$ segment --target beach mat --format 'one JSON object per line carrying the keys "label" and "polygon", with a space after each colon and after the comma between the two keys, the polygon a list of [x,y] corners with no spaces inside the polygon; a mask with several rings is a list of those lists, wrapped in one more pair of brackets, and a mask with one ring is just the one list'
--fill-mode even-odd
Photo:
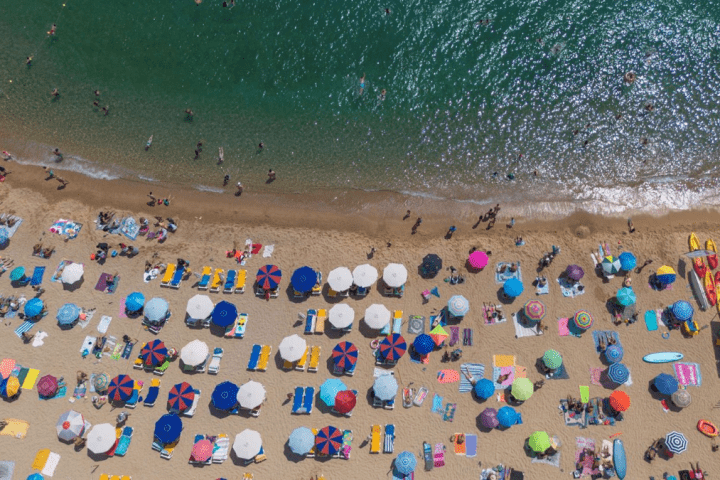
{"label": "beach mat", "polygon": [[[503,390],[511,386],[515,378],[515,366],[510,366],[508,367],[493,367],[493,381],[495,386],[495,390]],[[499,377],[506,374],[509,374],[508,378],[505,379],[502,383],[498,383]]]}
{"label": "beach mat", "polygon": [[21,439],[25,438],[30,425],[29,423],[23,420],[13,419],[5,419],[7,425],[0,431],[0,435],[5,436],[11,436],[15,438]]}
{"label": "beach mat", "polygon": [[432,402],[432,407],[431,411],[435,413],[442,414],[444,413],[443,406],[442,407],[444,398],[443,397],[436,394],[434,394]]}
{"label": "beach mat", "polygon": [[107,332],[108,328],[112,320],[112,317],[108,316],[102,316],[100,321],[97,327],[97,331],[102,334],[108,333]]}
{"label": "beach mat", "polygon": [[466,455],[466,440],[461,443],[457,440],[461,435],[465,435],[461,433],[456,433],[454,434],[456,439],[454,443],[454,453],[457,455]]}
{"label": "beach mat", "polygon": [[561,399],[559,404],[563,407],[563,412],[564,421],[566,426],[578,426],[581,428],[585,428],[587,425],[587,416],[584,408],[581,414],[574,411],[569,411],[568,408],[566,399]]}
{"label": "beach mat", "polygon": [[[595,441],[584,437],[576,437],[575,465],[582,465],[582,476],[591,476],[599,473],[598,469],[593,470],[592,466],[594,458],[594,456],[582,455],[585,449],[595,450]],[[584,456],[582,462],[580,460],[580,456]]]}
{"label": "beach mat", "polygon": [[41,472],[44,476],[48,477],[52,477],[61,457],[59,454],[51,452],[49,455],[45,465]]}
{"label": "beach mat", "polygon": [[700,369],[700,365],[696,363],[677,362],[672,365],[677,379],[680,384],[686,386],[701,386],[702,381]]}
{"label": "beach mat", "polygon": [[437,379],[439,383],[452,383],[460,380],[460,373],[454,370],[445,369],[440,371],[439,371],[437,375]]}
{"label": "beach mat", "polygon": [[29,368],[23,367],[19,370],[19,371],[17,375],[18,380],[21,386],[23,384],[30,370]]}
{"label": "beach mat", "polygon": [[466,454],[467,458],[474,458],[477,454],[477,434],[465,434]]}
{"label": "beach mat", "polygon": [[137,223],[133,217],[127,217],[122,220],[121,233],[131,240],[136,240],[141,226]]}
{"label": "beach mat", "polygon": [[425,332],[425,317],[417,315],[410,315],[408,320],[408,324],[407,328],[408,334],[412,334],[417,335],[421,334]]}
{"label": "beach mat", "polygon": [[608,345],[607,340],[608,336],[612,336],[615,341],[615,345],[622,348],[622,342],[621,344],[619,333],[615,331],[602,331],[596,330],[592,332],[593,339],[595,346],[596,352],[601,353],[599,340],[604,337],[606,346]]}
{"label": "beach mat", "polygon": [[45,266],[36,266],[33,271],[30,284],[32,286],[34,286],[42,284],[43,277],[45,272],[46,268]]}
{"label": "beach mat", "polygon": [[558,320],[558,332],[560,336],[568,336],[570,335],[570,331],[568,327],[569,318],[561,318],[559,319]]}
{"label": "beach mat", "polygon": [[28,331],[34,326],[34,322],[26,321],[25,321],[13,332],[20,338],[22,338],[22,334]]}
{"label": "beach mat", "polygon": [[[503,284],[507,280],[512,278],[516,278],[522,282],[521,269],[521,261],[516,262],[500,262],[496,264],[495,273],[495,282],[498,284]],[[511,263],[515,263],[517,266],[517,270],[514,272],[510,272],[509,268]],[[503,266],[507,267],[503,273],[498,272]]]}
{"label": "beach mat", "polygon": [[531,327],[527,327],[519,323],[517,313],[513,313],[512,315],[515,331],[515,338],[529,337],[533,337],[538,336],[543,334],[542,330],[538,330],[537,325]]}
{"label": "beach mat", "polygon": [[647,330],[650,331],[655,331],[658,329],[657,318],[656,312],[653,310],[649,310],[645,312],[644,318]]}
{"label": "beach mat", "polygon": [[493,355],[493,366],[498,367],[506,367],[515,366],[516,361],[516,357],[513,355]]}
{"label": "beach mat", "polygon": [[467,363],[460,366],[461,373],[459,385],[459,392],[463,393],[473,391],[473,385],[466,377],[462,372],[466,372],[477,381],[478,381],[484,377],[485,368],[483,364]]}
{"label": "beach mat", "polygon": [[0,480],[13,480],[14,469],[15,467],[15,463],[11,461],[0,461]]}
{"label": "beach mat", "polygon": [[590,399],[589,394],[589,386],[579,386],[580,395],[582,403],[588,403]]}
{"label": "beach mat", "polygon": [[449,422],[453,422],[455,413],[456,412],[457,404],[455,403],[450,403],[446,404],[443,416],[443,420]]}
{"label": "beach mat", "polygon": [[26,377],[22,385],[22,389],[31,390],[33,389],[40,373],[39,369],[29,369]]}

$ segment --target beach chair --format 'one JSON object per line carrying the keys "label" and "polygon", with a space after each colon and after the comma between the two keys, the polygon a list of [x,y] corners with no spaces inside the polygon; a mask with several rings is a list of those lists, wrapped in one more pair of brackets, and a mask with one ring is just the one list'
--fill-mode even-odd
{"label": "beach chair", "polygon": [[311,350],[310,361],[308,367],[308,372],[317,372],[320,360],[321,350],[321,346],[313,346]]}
{"label": "beach chair", "polygon": [[224,284],[223,293],[227,293],[231,294],[234,292],[237,273],[237,270],[229,270]]}
{"label": "beach chair", "polygon": [[256,408],[250,409],[250,415],[257,418],[260,415],[262,404]]}
{"label": "beach chair", "polygon": [[370,453],[379,454],[381,450],[381,429],[380,425],[372,425],[371,434]]}
{"label": "beach chair", "polygon": [[257,369],[258,362],[260,357],[262,346],[255,343],[252,348],[250,357],[247,369],[253,371]]}
{"label": "beach chair", "polygon": [[370,289],[370,287],[358,287],[356,291],[355,295],[359,297],[363,297],[367,295],[369,293]]}
{"label": "beach chair", "polygon": [[245,290],[246,276],[247,273],[246,270],[239,270],[238,273],[235,288],[234,293],[244,293]]}
{"label": "beach chair", "polygon": [[335,298],[340,294],[331,288],[329,287],[328,287],[328,297],[333,298]]}
{"label": "beach chair", "polygon": [[262,371],[266,371],[269,361],[270,355],[272,351],[272,346],[263,345],[261,351],[259,361],[258,360],[257,370]]}
{"label": "beach chair", "polygon": [[219,292],[221,287],[224,283],[222,277],[225,270],[217,268],[214,273],[212,282],[209,290],[211,293],[215,293]]}
{"label": "beach chair", "polygon": [[125,403],[125,407],[133,409],[136,408],[139,397],[140,391],[142,390],[142,386],[139,381],[135,381],[135,383],[131,397]]}
{"label": "beach chair", "polygon": [[395,430],[395,426],[392,424],[385,424],[384,446],[383,453],[393,453],[394,451]]}
{"label": "beach chair", "polygon": [[208,355],[204,361],[199,365],[195,367],[195,371],[199,373],[204,373],[206,370],[207,364],[210,358],[210,357],[209,353]]}
{"label": "beach chair", "polygon": [[211,462],[217,464],[223,463],[228,457],[230,443],[228,435],[220,433],[222,434],[218,434],[217,438],[214,443],[212,456],[211,458]]}
{"label": "beach chair", "polygon": [[303,387],[297,386],[294,391],[293,402],[291,413],[295,414],[299,414],[306,413],[303,407],[304,391]]}
{"label": "beach chair", "polygon": [[383,407],[386,409],[390,410],[394,409],[395,401],[394,397],[393,399],[385,401]]}
{"label": "beach chair", "polygon": [[162,376],[169,367],[170,365],[170,360],[166,359],[164,363],[160,366],[155,368],[153,372],[156,375]]}
{"label": "beach chair", "polygon": [[114,454],[119,456],[123,456],[126,454],[130,444],[134,430],[133,427],[125,426],[119,439]]}
{"label": "beach chair", "polygon": [[212,268],[208,266],[204,266],[202,270],[200,280],[198,284],[198,290],[207,290],[211,279]]}
{"label": "beach chair", "polygon": [[307,364],[308,355],[309,347],[306,347],[306,348],[300,360],[296,363],[294,369],[300,371],[304,371]]}
{"label": "beach chair", "polygon": [[297,290],[293,289],[293,297],[297,299],[301,299],[306,297],[306,293],[298,292]]}
{"label": "beach chair", "polygon": [[150,385],[148,392],[144,400],[144,406],[149,407],[153,407],[158,397],[160,388],[160,383],[161,383],[160,379],[152,379]]}
{"label": "beach chair", "polygon": [[283,369],[289,371],[293,370],[297,362],[290,362],[286,360],[283,360]]}
{"label": "beach chair", "polygon": [[[310,451],[306,456],[308,458],[313,458],[315,457],[317,453],[316,447],[317,446],[313,445]],[[311,429],[311,430],[314,436],[317,436],[318,432],[319,432],[318,429],[312,428]]]}
{"label": "beach chair", "polygon": [[315,324],[315,334],[323,334],[324,332],[325,321],[327,320],[327,313],[326,309],[319,309],[317,317]]}
{"label": "beach chair", "polygon": [[357,364],[357,361],[356,363],[351,365],[348,367],[344,369],[344,374],[352,376],[354,375]]}
{"label": "beach chair", "polygon": [[254,463],[260,463],[266,460],[267,459],[266,455],[262,446],[261,445],[261,449],[257,456],[254,459]]}
{"label": "beach chair", "polygon": [[194,397],[193,402],[190,408],[183,412],[183,415],[190,417],[193,417],[197,409],[200,400],[201,394],[201,390],[197,389],[194,389]]}
{"label": "beach chair", "polygon": [[176,441],[171,444],[165,445],[163,449],[160,454],[161,458],[166,459],[168,460],[172,458],[174,450],[176,447],[178,442]]}
{"label": "beach chair", "polygon": [[176,270],[170,283],[169,282],[169,287],[171,288],[178,289],[186,270],[185,267],[183,267]]}
{"label": "beach chair", "polygon": [[306,414],[311,414],[313,409],[314,401],[314,397],[315,391],[314,387],[309,386],[305,388],[304,396],[303,401],[303,408]]}
{"label": "beach chair", "polygon": [[214,349],[210,363],[208,367],[208,374],[218,374],[222,357],[224,352],[222,348],[218,347]]}
{"label": "beach chair", "polygon": [[173,278],[176,269],[176,265],[171,263],[169,263],[166,268],[164,275],[161,281],[160,285],[165,287],[169,286],[169,285]]}
{"label": "beach chair", "polygon": [[317,311],[310,308],[307,312],[305,323],[305,327],[304,334],[310,334],[314,333],[315,329],[315,325],[317,317]]}

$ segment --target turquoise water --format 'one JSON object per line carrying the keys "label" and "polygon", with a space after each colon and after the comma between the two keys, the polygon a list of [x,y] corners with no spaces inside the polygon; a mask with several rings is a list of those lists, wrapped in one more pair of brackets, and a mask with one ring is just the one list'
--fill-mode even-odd
{"label": "turquoise water", "polygon": [[[217,0],[195,5],[194,0],[103,2],[38,0],[0,3],[0,86],[0,127],[27,140],[17,154],[27,161],[49,161],[49,146],[65,151],[65,166],[98,176],[123,176],[182,182],[201,188],[220,187],[224,173],[250,186],[263,184],[268,167],[276,170],[282,180],[272,188],[305,192],[312,188],[361,188],[476,201],[545,202],[617,211],[624,208],[681,207],[718,201],[717,188],[720,8],[718,2],[660,1],[652,4],[633,2],[525,1],[347,2],[244,2],[227,9]],[[110,106],[109,116],[92,106],[94,89],[101,89],[100,106]],[[625,84],[621,78],[629,70],[638,75],[634,85]],[[201,156],[194,160],[195,143],[204,140]],[[223,146],[226,162],[217,166],[218,147]],[[45,34],[55,22],[59,28],[54,38]],[[143,148],[151,133],[155,139],[148,153]],[[364,72],[367,81],[361,95],[358,81]],[[185,108],[195,111],[193,121],[185,120]],[[49,93],[56,86],[62,95],[53,101]],[[512,183],[502,177],[510,172],[517,177]],[[379,99],[381,89],[388,89],[385,101]],[[32,68],[23,60],[33,53]]]}

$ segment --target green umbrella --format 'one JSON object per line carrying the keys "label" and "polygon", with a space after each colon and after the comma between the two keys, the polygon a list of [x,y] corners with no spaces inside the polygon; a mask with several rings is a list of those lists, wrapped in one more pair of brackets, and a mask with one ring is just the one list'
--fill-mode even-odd
{"label": "green umbrella", "polygon": [[522,401],[528,400],[532,396],[534,389],[533,383],[529,379],[525,378],[516,378],[513,382],[511,389],[511,393],[513,397],[517,400]]}
{"label": "green umbrella", "polygon": [[529,437],[528,442],[529,447],[535,452],[540,453],[545,451],[551,447],[550,439],[547,433],[543,431],[536,431]]}
{"label": "green umbrella", "polygon": [[557,369],[562,365],[563,361],[560,353],[553,349],[546,351],[543,357],[543,362],[547,368],[552,369]]}

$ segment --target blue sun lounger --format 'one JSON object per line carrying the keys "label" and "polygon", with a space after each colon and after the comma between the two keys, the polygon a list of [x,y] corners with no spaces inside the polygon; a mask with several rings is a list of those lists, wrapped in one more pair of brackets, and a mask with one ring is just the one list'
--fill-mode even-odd
{"label": "blue sun lounger", "polygon": [[126,426],[123,430],[114,453],[114,455],[120,456],[124,456],[126,454],[130,444],[134,430],[133,427]]}
{"label": "blue sun lounger", "polygon": [[41,285],[42,283],[43,277],[46,267],[44,266],[39,266],[35,267],[32,275],[30,285],[32,286]]}
{"label": "blue sun lounger", "polygon": [[313,407],[315,390],[314,387],[306,387],[304,395],[303,408],[306,409],[304,413],[309,414],[312,412]]}
{"label": "blue sun lounger", "polygon": [[384,453],[393,453],[394,451],[395,430],[395,426],[392,424],[385,424],[384,448]]}
{"label": "blue sun lounger", "polygon": [[232,293],[234,292],[237,273],[237,270],[229,270],[224,285],[223,293]]}
{"label": "blue sun lounger", "polygon": [[160,388],[159,386],[150,386],[147,394],[144,399],[144,406],[149,407],[153,407],[158,397]]}
{"label": "blue sun lounger", "polygon": [[259,360],[262,347],[258,344],[254,344],[252,348],[251,354],[248,365],[247,370],[256,370],[258,365]]}
{"label": "blue sun lounger", "polygon": [[184,267],[182,268],[178,268],[175,272],[169,286],[176,289],[180,287],[179,286],[182,280],[182,278],[185,272],[185,268]]}
{"label": "blue sun lounger", "polygon": [[297,386],[294,391],[292,411],[293,414],[299,414],[306,413],[302,407],[304,396],[304,390],[302,386]]}
{"label": "blue sun lounger", "polygon": [[313,334],[315,330],[315,325],[317,317],[317,311],[312,309],[307,311],[304,334]]}

